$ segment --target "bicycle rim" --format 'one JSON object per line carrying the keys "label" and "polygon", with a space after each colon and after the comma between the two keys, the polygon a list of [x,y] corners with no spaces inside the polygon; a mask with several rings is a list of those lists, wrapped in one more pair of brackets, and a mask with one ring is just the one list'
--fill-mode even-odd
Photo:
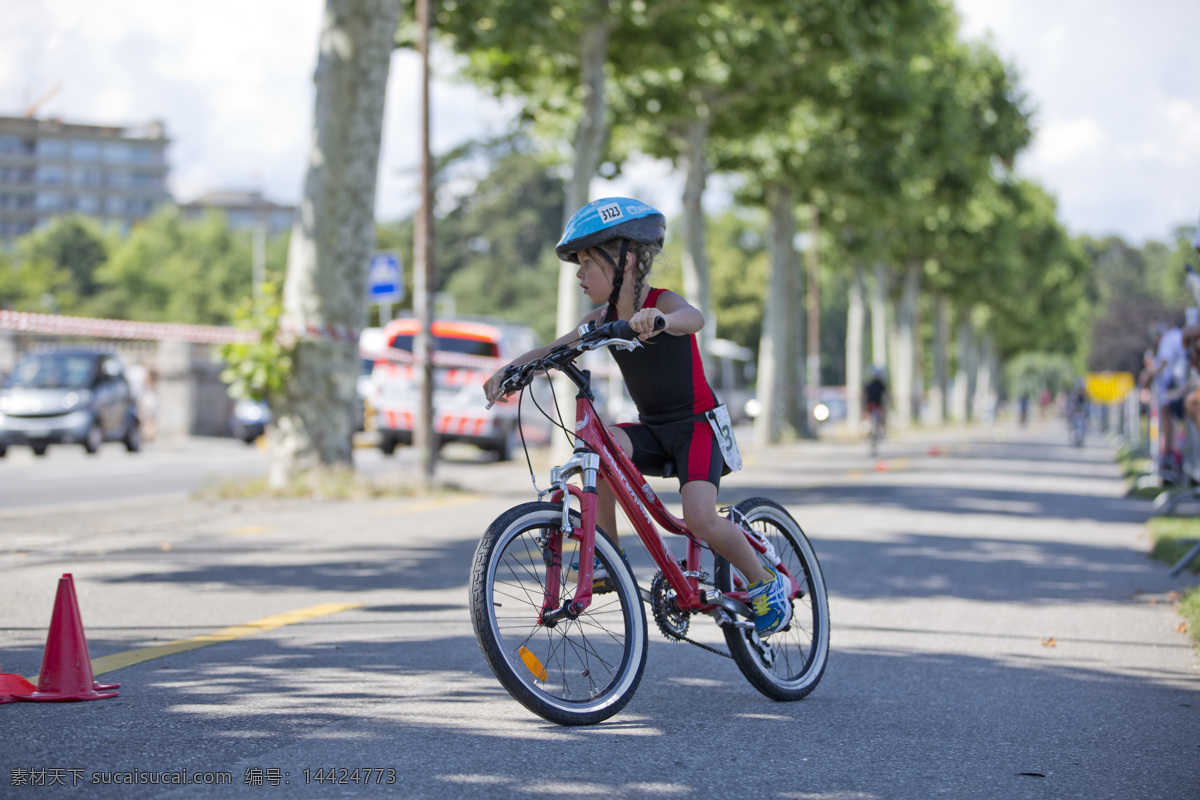
{"label": "bicycle rim", "polygon": [[494,674],[515,699],[543,718],[565,725],[594,724],[618,712],[634,694],[644,669],[646,654],[646,622],[632,573],[611,542],[597,530],[595,554],[596,570],[603,566],[611,578],[611,591],[595,595],[589,608],[575,618],[563,617],[553,626],[539,624],[548,573],[546,544],[558,536],[562,541],[562,581],[552,606],[557,608],[575,592],[577,555],[574,541],[560,536],[561,507],[544,503],[530,503],[511,510],[493,522],[476,552],[471,589],[472,616],[478,642]]}
{"label": "bicycle rim", "polygon": [[[753,498],[735,506],[735,518],[747,525],[773,547],[782,565],[800,586],[800,596],[793,599],[793,617],[788,627],[762,640],[755,633],[733,628],[725,628],[726,640],[732,656],[747,679],[763,694],[777,700],[799,700],[815,689],[824,672],[829,650],[829,620],[828,601],[824,581],[815,552],[797,523],[783,507],[765,498]],[[729,563],[721,559],[717,569],[717,585],[723,592],[732,590],[734,570]]]}

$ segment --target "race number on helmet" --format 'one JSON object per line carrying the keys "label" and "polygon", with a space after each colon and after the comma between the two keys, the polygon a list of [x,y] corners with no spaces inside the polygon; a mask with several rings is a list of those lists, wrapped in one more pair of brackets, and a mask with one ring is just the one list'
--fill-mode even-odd
{"label": "race number on helmet", "polygon": [[638,244],[662,247],[665,235],[666,220],[663,214],[647,204],[628,198],[613,197],[600,199],[587,204],[576,212],[567,223],[562,237],[556,247],[556,253],[561,260],[578,263],[577,252],[613,240],[625,239]]}

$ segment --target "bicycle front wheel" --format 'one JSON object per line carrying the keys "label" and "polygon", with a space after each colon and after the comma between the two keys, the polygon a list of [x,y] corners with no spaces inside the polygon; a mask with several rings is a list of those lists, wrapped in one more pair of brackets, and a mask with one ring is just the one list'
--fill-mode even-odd
{"label": "bicycle front wheel", "polygon": [[[749,682],[763,694],[775,700],[792,701],[805,697],[816,687],[824,673],[829,651],[829,609],[824,579],[814,550],[798,524],[782,506],[766,498],[753,498],[735,505],[732,516],[734,520],[748,527],[772,545],[780,563],[798,584],[799,590],[792,598],[793,618],[786,628],[764,639],[755,632],[729,627],[725,629],[725,635],[732,657]],[[747,582],[728,561],[718,557],[715,572],[717,588],[724,592],[743,589]]]}
{"label": "bicycle front wheel", "polygon": [[[473,558],[469,603],[477,641],[490,668],[509,693],[533,713],[562,725],[594,724],[614,715],[630,700],[642,677],[647,653],[647,625],[634,576],[623,556],[601,530],[595,531],[595,571],[605,570],[609,577],[588,608],[580,614],[561,616],[551,624],[541,623],[543,606],[556,610],[573,597],[577,581],[578,548],[575,541],[563,535],[561,506],[537,502],[520,505],[499,516],[489,527]],[[561,563],[558,589],[547,595],[547,579],[555,572],[554,561]]]}

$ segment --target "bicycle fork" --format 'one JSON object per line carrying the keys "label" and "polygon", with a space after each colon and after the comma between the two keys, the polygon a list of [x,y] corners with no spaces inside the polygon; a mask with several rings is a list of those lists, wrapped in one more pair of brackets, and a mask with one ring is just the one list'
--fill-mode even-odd
{"label": "bicycle fork", "polygon": [[[598,454],[577,449],[569,461],[560,467],[554,467],[551,472],[551,503],[562,503],[561,534],[556,537],[555,559],[558,563],[548,563],[549,571],[540,621],[544,626],[553,627],[564,617],[574,619],[591,605],[594,563],[595,525],[597,498],[597,484],[600,462]],[[579,564],[576,590],[573,597],[565,598],[560,605],[562,542],[563,535],[579,541]],[[573,527],[571,520],[571,500],[574,495],[579,501],[580,527]],[[581,475],[583,487],[567,483],[575,475]]]}

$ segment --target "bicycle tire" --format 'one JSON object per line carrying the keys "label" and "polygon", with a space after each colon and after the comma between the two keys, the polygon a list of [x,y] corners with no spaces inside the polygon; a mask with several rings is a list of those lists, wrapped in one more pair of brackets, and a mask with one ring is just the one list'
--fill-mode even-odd
{"label": "bicycle tire", "polygon": [[[824,674],[829,652],[829,609],[824,579],[814,549],[798,524],[782,506],[766,498],[757,497],[743,501],[734,507],[733,518],[748,525],[772,545],[781,563],[799,584],[803,596],[793,599],[793,617],[788,627],[762,640],[755,632],[731,627],[724,628],[725,639],[733,659],[749,682],[764,695],[777,701],[795,701],[807,696],[817,685]],[[735,574],[744,586],[744,581],[728,561],[718,556],[715,569],[716,586],[723,592],[733,591]]]}
{"label": "bicycle tire", "polygon": [[[510,509],[491,523],[475,552],[471,571],[470,604],[474,631],[483,656],[497,679],[516,700],[540,717],[561,725],[593,725],[619,712],[632,697],[643,675],[647,652],[647,623],[634,576],[623,556],[603,531],[597,528],[595,542],[595,568],[606,567],[612,582],[612,591],[594,595],[591,606],[575,618],[565,617],[552,626],[539,624],[547,571],[544,548],[538,537],[561,536],[562,508],[554,503],[529,502]],[[562,537],[562,580],[557,605],[573,595],[577,580],[571,566],[576,548],[572,539]],[[578,513],[572,512],[573,521],[578,525]]]}

